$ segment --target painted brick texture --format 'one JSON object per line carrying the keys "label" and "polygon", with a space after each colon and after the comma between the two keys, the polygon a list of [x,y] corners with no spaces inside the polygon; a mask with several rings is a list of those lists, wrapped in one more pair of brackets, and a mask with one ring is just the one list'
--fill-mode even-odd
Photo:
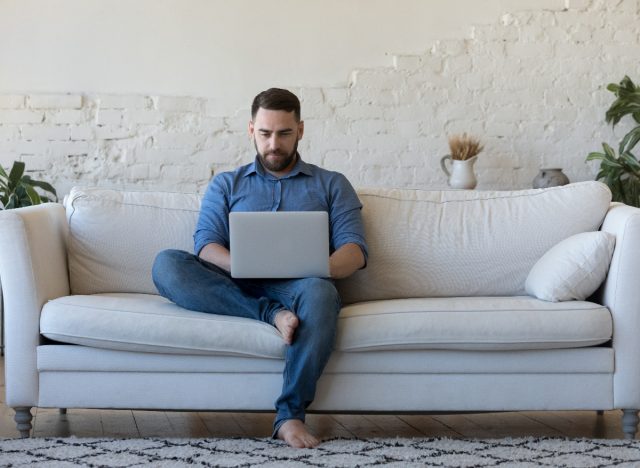
{"label": "painted brick texture", "polygon": [[[604,113],[613,99],[605,84],[619,81],[625,74],[640,82],[640,0],[569,0],[548,2],[538,10],[507,13],[492,24],[475,26],[466,39],[439,41],[426,46],[424,55],[394,55],[388,67],[354,70],[350,82],[343,87],[312,88],[291,86],[302,100],[306,132],[299,149],[307,161],[345,173],[355,186],[389,186],[430,189],[446,188],[446,179],[439,166],[439,159],[448,152],[447,137],[465,131],[479,137],[486,147],[477,162],[478,189],[529,188],[540,167],[562,167],[572,181],[592,179],[598,169],[584,161],[588,152],[598,149],[602,141],[617,143],[625,130],[624,124],[614,131],[604,123]],[[7,168],[14,160],[23,160],[35,177],[51,181],[63,195],[74,185],[94,185],[203,192],[211,175],[253,160],[252,146],[246,134],[251,96],[247,96],[247,105],[232,115],[218,115],[215,98],[191,96],[164,96],[77,94],[26,94],[0,95],[0,164]]]}

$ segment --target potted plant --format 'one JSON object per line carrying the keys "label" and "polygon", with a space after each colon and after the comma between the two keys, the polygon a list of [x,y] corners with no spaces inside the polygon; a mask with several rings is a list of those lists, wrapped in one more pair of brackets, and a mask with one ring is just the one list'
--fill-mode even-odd
{"label": "potted plant", "polygon": [[[0,165],[0,209],[10,209],[39,204],[44,202],[57,201],[57,195],[55,189],[48,183],[32,179],[29,175],[25,175],[25,162],[14,161],[13,166],[8,174]],[[53,199],[48,196],[39,194],[36,190],[38,188],[53,195]]]}
{"label": "potted plant", "polygon": [[[455,135],[449,138],[450,154],[442,157],[440,162],[442,170],[448,178],[448,183],[451,188],[458,189],[471,189],[475,188],[477,181],[473,167],[477,159],[477,155],[483,150],[483,147],[478,139],[465,133],[461,135]],[[447,166],[447,160],[451,165],[451,172]]]}
{"label": "potted plant", "polygon": [[606,113],[606,122],[614,126],[624,117],[629,114],[636,124],[623,138],[618,147],[617,156],[614,149],[606,143],[602,142],[603,152],[593,152],[588,155],[587,161],[601,160],[600,168],[595,180],[603,180],[611,189],[614,201],[619,201],[632,206],[640,207],[640,163],[632,151],[640,140],[640,86],[635,85],[629,77],[625,76],[619,84],[612,83],[607,86],[608,90],[615,94],[616,98]]}

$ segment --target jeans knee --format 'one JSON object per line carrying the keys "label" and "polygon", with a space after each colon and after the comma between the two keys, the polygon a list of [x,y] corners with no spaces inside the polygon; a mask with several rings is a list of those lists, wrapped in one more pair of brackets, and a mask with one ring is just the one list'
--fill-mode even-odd
{"label": "jeans knee", "polygon": [[173,281],[181,276],[178,271],[181,264],[188,257],[192,255],[187,252],[174,249],[167,249],[158,253],[154,261],[152,268],[152,278],[161,295],[166,288],[170,287]]}
{"label": "jeans knee", "polygon": [[340,309],[340,298],[337,290],[333,282],[320,278],[307,278],[302,281],[298,302],[310,311],[310,315],[314,318],[324,321],[327,319],[334,319],[337,315]]}
{"label": "jeans knee", "polygon": [[154,277],[159,274],[166,272],[175,262],[176,258],[180,252],[180,251],[173,249],[168,249],[159,252],[156,256],[152,268],[152,274]]}

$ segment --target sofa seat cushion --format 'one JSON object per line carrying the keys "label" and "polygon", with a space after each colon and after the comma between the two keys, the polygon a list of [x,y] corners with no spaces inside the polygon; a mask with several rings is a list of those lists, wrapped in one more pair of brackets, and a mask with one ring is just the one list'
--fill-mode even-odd
{"label": "sofa seat cushion", "polygon": [[[551,303],[528,297],[480,297],[476,298],[442,298],[385,300],[351,305],[343,308],[339,317],[336,349],[345,352],[384,350],[411,350],[434,349],[465,350],[528,350],[585,347],[603,343],[611,339],[612,327],[610,312],[604,307],[593,303],[576,301],[561,303]],[[43,308],[40,325],[42,335],[55,341],[118,350],[178,354],[226,355],[271,358],[283,358],[286,346],[274,327],[254,320],[188,311],[157,295],[118,293],[105,294],[69,296],[50,301]]]}
{"label": "sofa seat cushion", "polygon": [[591,346],[607,342],[612,336],[612,319],[608,309],[598,304],[582,301],[552,303],[525,296],[497,297],[404,299],[366,302],[345,306],[340,313],[336,348],[342,351],[398,350],[417,349],[500,350],[524,350],[573,348]]}
{"label": "sofa seat cushion", "polygon": [[104,294],[67,296],[50,301],[43,307],[40,321],[41,333],[46,337],[55,341],[118,350],[179,354],[216,354],[249,356],[269,358],[282,358],[285,346],[281,337],[275,328],[263,322],[243,318],[208,314],[186,310],[157,295],[122,293],[106,293]]}

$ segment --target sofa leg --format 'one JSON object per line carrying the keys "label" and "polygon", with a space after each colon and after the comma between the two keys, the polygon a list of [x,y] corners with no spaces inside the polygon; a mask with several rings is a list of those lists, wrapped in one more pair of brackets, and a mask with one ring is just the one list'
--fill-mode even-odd
{"label": "sofa leg", "polygon": [[623,415],[622,422],[624,435],[625,439],[634,439],[638,426],[640,419],[638,415],[638,410],[623,410]]}
{"label": "sofa leg", "polygon": [[14,407],[15,413],[14,421],[15,419],[17,429],[20,433],[21,438],[29,438],[32,427],[31,423],[32,419],[31,408],[29,407],[19,407],[15,408]]}

